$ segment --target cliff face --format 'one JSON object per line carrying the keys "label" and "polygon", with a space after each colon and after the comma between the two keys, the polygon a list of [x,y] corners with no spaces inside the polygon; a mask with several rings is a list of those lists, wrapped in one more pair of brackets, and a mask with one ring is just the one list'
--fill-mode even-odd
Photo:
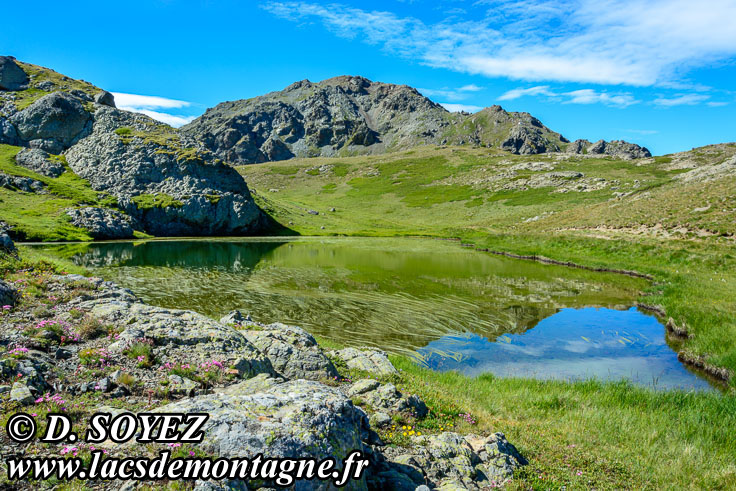
{"label": "cliff face", "polygon": [[[6,167],[12,169],[17,166],[6,179],[9,191],[23,191],[16,184],[19,178],[27,179],[42,175],[50,179],[38,181],[37,192],[47,193],[46,184],[53,184],[53,192],[74,198],[54,213],[68,216],[68,221],[94,238],[128,238],[137,230],[156,235],[215,235],[252,233],[262,224],[263,216],[253,201],[246,183],[236,171],[179,134],[177,130],[143,115],[117,109],[112,95],[84,81],[74,80],[48,69],[20,62],[10,57],[0,57],[0,143],[15,147],[12,160]],[[92,189],[85,196],[98,196],[102,199],[78,198],[70,189],[67,193],[63,183],[84,178],[83,186]]]}
{"label": "cliff face", "polygon": [[197,140],[223,160],[237,164],[245,164],[288,159],[294,157],[333,156],[361,154],[377,154],[424,144],[476,145],[501,148],[516,154],[533,154],[564,151],[569,143],[567,139],[546,127],[530,114],[507,112],[499,106],[492,106],[475,114],[451,113],[422,95],[415,88],[371,81],[361,77],[342,76],[315,83],[306,80],[294,83],[283,90],[250,99],[221,103],[182,129],[183,133]]}

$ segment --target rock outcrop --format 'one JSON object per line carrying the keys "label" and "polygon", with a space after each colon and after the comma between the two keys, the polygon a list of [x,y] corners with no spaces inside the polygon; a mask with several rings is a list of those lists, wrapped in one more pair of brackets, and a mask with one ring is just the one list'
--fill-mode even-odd
{"label": "rock outcrop", "polygon": [[602,140],[592,143],[586,140],[576,140],[569,145],[567,149],[567,153],[581,154],[606,155],[621,159],[629,160],[641,158],[647,158],[651,157],[651,153],[647,148],[634,144],[620,140],[616,140],[609,142]]}
{"label": "rock outcrop", "polygon": [[345,153],[373,154],[425,144],[468,144],[500,147],[515,153],[539,153],[559,150],[567,140],[545,127],[535,118],[526,113],[508,113],[498,106],[488,108],[476,114],[452,113],[422,95],[415,89],[407,86],[373,82],[362,77],[341,76],[315,83],[306,80],[292,84],[284,90],[251,99],[219,104],[181,130],[196,139],[222,159],[237,164],[244,164],[311,156],[336,156]]}
{"label": "rock outcrop", "polygon": [[13,286],[9,284],[4,281],[0,280],[0,307],[7,305],[14,306],[18,298],[18,292]]}
{"label": "rock outcrop", "polygon": [[17,153],[15,159],[17,164],[28,169],[40,174],[53,178],[59,177],[65,170],[64,165],[58,160],[52,159],[48,153],[40,149],[24,148]]}
{"label": "rock outcrop", "polygon": [[102,240],[115,239],[125,239],[133,237],[134,228],[132,227],[130,218],[123,214],[114,210],[96,207],[86,207],[82,208],[67,209],[66,213],[70,218],[71,224],[78,227],[86,229],[93,238]]}
{"label": "rock outcrop", "polygon": [[90,130],[92,117],[77,97],[64,92],[55,92],[38,99],[26,108],[10,117],[10,121],[15,128],[19,140],[32,147],[41,149],[51,153],[58,154],[75,143]]}
{"label": "rock outcrop", "polygon": [[388,358],[384,351],[373,348],[358,349],[356,348],[345,348],[341,350],[331,352],[330,355],[342,360],[350,369],[363,371],[382,376],[394,374],[398,372]]}
{"label": "rock outcrop", "polygon": [[333,379],[338,376],[338,372],[311,335],[299,327],[286,325],[279,323],[267,325],[252,323],[246,323],[246,329],[239,331],[255,346],[270,359],[273,366],[277,373],[289,379],[299,378],[315,380]]}
{"label": "rock outcrop", "polygon": [[13,57],[5,56],[0,56],[0,90],[9,90],[13,91],[25,88],[28,83],[28,75],[18,66]]}
{"label": "rock outcrop", "polygon": [[199,152],[187,145],[171,127],[156,122],[144,115],[131,113],[106,106],[99,106],[95,114],[91,133],[66,152],[66,158],[73,171],[90,182],[93,189],[106,192],[118,198],[118,205],[148,233],[165,236],[188,235],[238,235],[251,234],[262,225],[263,216],[253,201],[246,183],[236,171],[205,152]]}
{"label": "rock outcrop", "polygon": [[95,103],[112,107],[116,107],[114,96],[109,92],[104,90],[95,95],[94,100]]}

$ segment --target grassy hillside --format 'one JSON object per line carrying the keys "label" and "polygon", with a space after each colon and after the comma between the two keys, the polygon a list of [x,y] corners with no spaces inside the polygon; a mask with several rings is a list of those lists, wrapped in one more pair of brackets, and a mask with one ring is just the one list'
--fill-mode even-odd
{"label": "grassy hillside", "polygon": [[300,234],[415,235],[458,237],[479,247],[516,254],[543,256],[593,267],[634,270],[656,278],[649,290],[642,293],[641,302],[662,307],[690,337],[681,341],[683,358],[717,372],[717,366],[728,370],[720,375],[736,374],[736,305],[732,300],[736,285],[736,257],[733,253],[736,203],[736,178],[728,161],[736,155],[736,144],[723,144],[674,155],[629,161],[597,157],[558,155],[518,156],[488,149],[461,147],[422,147],[393,155],[331,159],[304,159],[239,167],[263,207],[278,223]]}
{"label": "grassy hillside", "polygon": [[63,156],[55,157],[68,168],[57,178],[50,178],[15,164],[15,156],[21,148],[0,144],[0,172],[8,175],[32,178],[45,184],[45,193],[29,193],[14,189],[0,188],[0,219],[12,226],[14,235],[25,240],[40,241],[79,240],[92,240],[86,230],[71,225],[64,210],[82,205],[111,206],[117,200],[92,190],[87,181],[77,176],[66,165]]}

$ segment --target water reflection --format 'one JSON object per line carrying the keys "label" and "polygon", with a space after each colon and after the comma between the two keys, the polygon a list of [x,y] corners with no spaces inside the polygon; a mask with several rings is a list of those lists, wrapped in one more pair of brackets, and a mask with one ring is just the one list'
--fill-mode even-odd
{"label": "water reflection", "polygon": [[[568,338],[567,352],[574,353],[575,343],[567,332],[575,323],[549,330],[544,322],[557,323],[559,309],[583,309],[587,307],[628,308],[646,283],[640,279],[515,260],[479,253],[448,242],[416,239],[220,239],[42,245],[46,249],[91,269],[94,273],[130,288],[146,301],[159,306],[196,310],[216,318],[235,308],[250,312],[255,319],[264,322],[278,321],[300,325],[314,334],[352,346],[376,346],[391,352],[409,354],[424,353],[428,364],[438,369],[457,368],[469,373],[492,371],[509,374],[522,369],[539,376],[551,371],[561,377],[601,374],[598,348],[606,343],[590,333],[581,335],[591,339],[591,345],[574,357],[559,358],[560,345]],[[656,348],[668,353],[667,364],[677,359],[659,331],[654,344],[628,343],[622,347],[624,354],[657,366],[662,365]],[[504,343],[508,336],[524,334],[526,341],[538,337],[544,346],[536,362],[515,343]],[[611,320],[603,310],[593,310],[585,324],[606,330]],[[636,316],[654,319],[635,312],[620,323],[636,325]],[[453,352],[453,356],[438,356],[442,352]]]}

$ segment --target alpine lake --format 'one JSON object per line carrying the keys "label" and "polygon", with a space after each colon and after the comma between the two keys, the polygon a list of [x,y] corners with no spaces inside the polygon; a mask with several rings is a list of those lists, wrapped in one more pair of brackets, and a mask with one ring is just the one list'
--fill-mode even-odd
{"label": "alpine lake", "polygon": [[471,376],[487,373],[505,377],[624,380],[658,389],[716,390],[719,385],[677,361],[676,340],[669,340],[662,319],[634,307],[639,293],[649,285],[647,280],[611,273],[604,273],[502,257],[463,247],[458,242],[415,238],[216,238],[29,245],[45,253],[69,259],[96,275],[130,289],[145,302],[162,307],[194,310],[217,319],[236,308],[261,323],[280,322],[299,326],[318,337],[347,346],[374,346],[391,353],[406,355],[434,370],[457,370]]}

